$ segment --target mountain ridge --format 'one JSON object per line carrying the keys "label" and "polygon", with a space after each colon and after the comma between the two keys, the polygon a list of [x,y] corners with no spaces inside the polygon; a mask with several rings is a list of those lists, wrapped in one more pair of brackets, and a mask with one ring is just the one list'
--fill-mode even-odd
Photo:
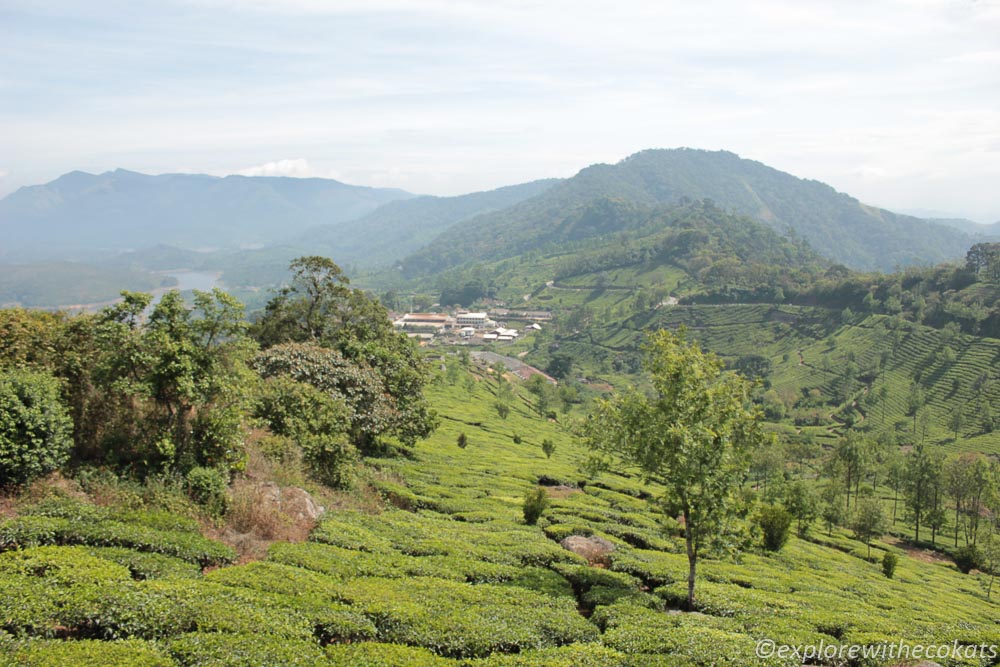
{"label": "mountain ridge", "polygon": [[685,199],[710,199],[729,211],[750,216],[784,233],[792,232],[805,238],[817,251],[831,259],[858,269],[890,269],[898,265],[933,263],[961,257],[973,240],[961,231],[867,205],[819,181],[803,179],[726,151],[704,151],[696,149],[652,149],[636,153],[615,164],[593,164],[541,194],[503,211],[480,215],[458,229],[449,230],[427,247],[403,261],[404,275],[421,275],[455,265],[453,258],[496,259],[509,249],[505,244],[520,234],[531,234],[540,227],[558,225],[569,209],[605,196],[645,205],[672,204]]}
{"label": "mountain ridge", "polygon": [[0,201],[0,228],[13,247],[0,249],[0,258],[17,251],[17,257],[77,259],[132,250],[162,243],[190,248],[221,247],[235,248],[279,242],[296,232],[321,222],[342,223],[362,216],[387,202],[416,196],[401,190],[354,186],[330,179],[230,175],[223,178],[201,174],[169,174],[151,175],[120,169],[97,174],[73,170],[49,183],[21,188]]}

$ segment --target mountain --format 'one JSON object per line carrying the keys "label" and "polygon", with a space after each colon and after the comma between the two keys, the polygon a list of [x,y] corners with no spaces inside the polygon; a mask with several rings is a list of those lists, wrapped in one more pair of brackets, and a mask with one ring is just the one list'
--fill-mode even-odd
{"label": "mountain", "polygon": [[503,209],[540,194],[559,183],[560,179],[544,179],[527,183],[453,197],[424,196],[387,203],[348,226],[342,225],[323,225],[305,231],[295,242],[299,245],[324,249],[340,263],[355,263],[360,266],[371,267],[397,260],[429,243],[452,225],[480,214]]}
{"label": "mountain", "polygon": [[935,263],[962,256],[973,240],[958,230],[869,206],[818,181],[804,180],[731,153],[684,149],[642,151],[614,164],[593,165],[539,195],[506,209],[482,215],[449,229],[428,246],[402,262],[404,275],[424,275],[476,259],[496,259],[526,251],[534,239],[542,238],[577,214],[583,206],[605,197],[650,206],[675,203],[684,199],[711,199],[722,207],[752,217],[784,233],[792,232],[808,241],[821,255],[858,269],[891,269],[898,265]]}
{"label": "mountain", "polygon": [[1000,238],[1000,222],[989,224],[978,223],[967,219],[943,218],[929,218],[929,221],[934,223],[952,227],[960,230],[974,237],[982,237],[992,239],[996,239]]}
{"label": "mountain", "polygon": [[21,188],[0,201],[0,235],[6,241],[0,249],[0,260],[35,258],[84,258],[163,243],[189,248],[236,248],[272,243],[318,224],[343,222],[363,216],[384,203],[414,196],[401,190],[353,186],[330,179],[234,176],[220,177],[186,174],[145,175],[121,169],[97,175],[74,171],[44,185]]}

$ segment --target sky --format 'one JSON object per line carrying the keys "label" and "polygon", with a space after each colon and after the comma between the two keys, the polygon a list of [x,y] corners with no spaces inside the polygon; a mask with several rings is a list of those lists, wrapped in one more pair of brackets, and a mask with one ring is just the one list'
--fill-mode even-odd
{"label": "sky", "polygon": [[547,177],[567,177],[593,162],[615,162],[641,149],[681,147],[729,150],[803,178],[821,180],[872,205],[991,222],[1000,220],[1000,0],[756,0],[477,1],[327,0],[0,0],[0,195],[77,170],[100,172],[122,167],[147,173],[184,172],[328,177],[363,185],[399,187],[421,194],[452,195]]}

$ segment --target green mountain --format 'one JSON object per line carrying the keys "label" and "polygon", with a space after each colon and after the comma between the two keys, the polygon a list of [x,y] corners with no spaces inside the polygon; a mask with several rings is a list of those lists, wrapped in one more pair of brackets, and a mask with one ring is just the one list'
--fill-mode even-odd
{"label": "green mountain", "polygon": [[424,196],[388,203],[348,225],[324,225],[309,229],[292,242],[296,245],[321,249],[342,264],[353,264],[367,268],[390,263],[420,249],[453,225],[478,215],[502,209],[543,193],[559,182],[559,179],[545,179],[527,183],[453,197]]}
{"label": "green mountain", "polygon": [[229,176],[224,178],[189,174],[146,175],[119,169],[99,175],[73,171],[47,184],[22,188],[0,200],[0,233],[6,242],[0,248],[0,261],[23,261],[36,258],[77,259],[106,256],[163,243],[191,249],[210,248],[239,248],[276,242],[316,224],[344,222],[363,216],[386,202],[414,196],[403,191],[354,186],[327,179],[312,179]]}
{"label": "green mountain", "polygon": [[108,302],[118,299],[120,290],[144,291],[148,292],[160,287],[171,287],[177,281],[165,276],[158,276],[135,268],[101,266],[75,262],[33,262],[22,264],[0,264],[0,307],[19,306],[33,308],[69,307]]}
{"label": "green mountain", "polygon": [[[501,211],[482,215],[444,232],[433,243],[401,262],[405,276],[427,275],[471,260],[494,259],[520,254],[539,241],[558,238],[560,230],[595,200],[612,198],[647,206],[672,204],[684,199],[710,199],[726,209],[752,217],[784,233],[792,232],[808,241],[822,255],[854,268],[891,268],[898,265],[934,263],[962,256],[972,240],[958,230],[868,206],[824,184],[798,178],[728,152],[679,149],[642,151],[614,165],[593,165],[539,195]],[[588,223],[593,234],[613,231],[615,220]]]}

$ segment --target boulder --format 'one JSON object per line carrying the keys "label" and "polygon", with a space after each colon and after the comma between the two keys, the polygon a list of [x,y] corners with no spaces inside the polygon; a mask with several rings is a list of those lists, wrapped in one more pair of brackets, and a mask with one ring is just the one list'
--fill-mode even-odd
{"label": "boulder", "polygon": [[609,541],[598,536],[585,537],[578,535],[570,535],[562,540],[560,544],[563,548],[583,557],[591,564],[607,564],[608,560],[608,555],[616,549],[615,545]]}

